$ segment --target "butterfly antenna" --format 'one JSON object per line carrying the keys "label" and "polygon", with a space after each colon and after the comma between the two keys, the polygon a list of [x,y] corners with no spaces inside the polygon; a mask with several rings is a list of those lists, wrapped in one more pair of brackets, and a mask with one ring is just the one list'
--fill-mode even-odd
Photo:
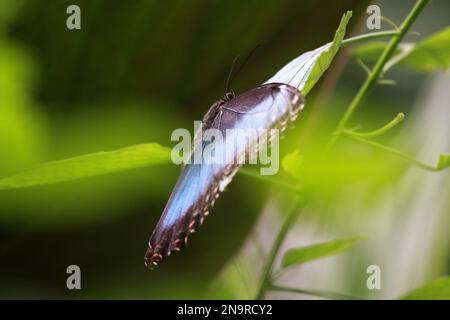
{"label": "butterfly antenna", "polygon": [[233,71],[237,61],[239,59],[239,55],[237,55],[234,59],[230,70],[227,79],[225,93],[228,93],[230,88],[233,77]]}
{"label": "butterfly antenna", "polygon": [[227,79],[226,89],[225,93],[229,92],[230,88],[232,82],[236,76],[243,68],[253,54],[260,45],[258,44],[248,53],[246,57],[242,63],[235,72],[233,72],[234,70],[235,65],[239,57],[239,55],[235,57]]}

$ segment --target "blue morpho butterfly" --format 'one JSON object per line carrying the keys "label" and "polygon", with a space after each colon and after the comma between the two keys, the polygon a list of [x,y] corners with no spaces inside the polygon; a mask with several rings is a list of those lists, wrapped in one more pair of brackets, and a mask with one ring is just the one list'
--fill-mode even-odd
{"label": "blue morpho butterfly", "polygon": [[[179,251],[185,247],[189,234],[195,232],[209,213],[219,195],[230,182],[235,174],[241,166],[238,161],[227,161],[226,164],[218,164],[196,163],[186,164],[172,192],[160,219],[150,238],[144,260],[147,267],[156,266],[174,251]],[[226,93],[222,99],[214,103],[203,118],[203,129],[214,128],[219,130],[223,134],[225,146],[227,138],[226,129],[278,129],[282,131],[295,120],[304,103],[304,98],[298,89],[311,68],[307,59],[299,65],[308,69],[306,72],[299,72],[299,68],[292,74],[284,72],[283,77],[289,77],[289,81],[266,83],[237,96],[227,88]],[[249,149],[256,153],[258,149],[250,149],[237,145],[230,155],[234,160],[250,156],[246,153]],[[192,155],[197,148],[205,148],[208,143],[204,141],[193,145]],[[299,64],[298,58],[285,67],[293,63]],[[263,140],[249,141],[258,144]],[[304,75],[301,79],[299,75]]]}

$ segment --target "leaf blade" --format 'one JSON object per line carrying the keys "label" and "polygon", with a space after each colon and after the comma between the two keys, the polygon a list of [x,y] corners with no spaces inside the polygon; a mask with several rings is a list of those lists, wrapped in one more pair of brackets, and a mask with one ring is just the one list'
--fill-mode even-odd
{"label": "leaf blade", "polygon": [[411,291],[401,298],[403,300],[450,300],[450,277],[446,277],[444,278],[440,278],[432,281],[422,286]]}
{"label": "leaf blade", "polygon": [[[408,43],[403,43],[400,48],[409,49],[409,52],[399,61],[397,61],[399,64],[414,70],[424,72],[430,72],[438,70],[447,70],[450,65],[450,27],[447,27],[422,40],[416,44]],[[386,43],[377,41],[355,47],[352,51],[353,55],[368,62],[374,62],[385,48]],[[397,49],[395,56],[401,53],[401,49]]]}
{"label": "leaf blade", "polygon": [[88,154],[57,161],[44,163],[17,174],[0,179],[0,190],[11,189],[42,185],[66,181],[127,170],[152,165],[167,163],[170,161],[170,149],[154,143],[136,145],[112,151],[101,152]]}
{"label": "leaf blade", "polygon": [[413,69],[420,71],[428,72],[438,70],[447,70],[450,64],[450,26],[437,32],[418,43],[415,48],[404,60],[404,64]]}
{"label": "leaf blade", "polygon": [[272,82],[285,83],[291,85],[297,88],[305,95],[311,90],[322,75],[328,68],[340,47],[345,34],[347,24],[352,15],[352,11],[348,11],[343,16],[335,34],[333,41],[313,50],[304,53],[287,64],[283,67],[272,77],[264,83],[274,83]]}
{"label": "leaf blade", "polygon": [[450,154],[440,154],[438,159],[437,170],[442,170],[448,167],[450,167]]}
{"label": "leaf blade", "polygon": [[301,264],[333,255],[346,251],[353,247],[357,242],[362,239],[359,237],[354,237],[350,238],[345,238],[317,244],[305,247],[291,249],[286,252],[283,257],[282,263],[282,267],[285,268],[294,265]]}
{"label": "leaf blade", "polygon": [[320,78],[324,72],[328,69],[332,62],[340,47],[346,31],[346,27],[352,15],[352,11],[349,11],[343,15],[343,16],[336,32],[333,40],[329,49],[323,51],[318,58],[311,71],[308,77],[304,86],[301,90],[305,96],[314,86]]}
{"label": "leaf blade", "polygon": [[291,176],[296,179],[300,179],[301,177],[301,171],[303,167],[303,164],[304,160],[300,153],[301,152],[297,149],[293,151],[284,156],[282,160],[282,166],[283,170]]}

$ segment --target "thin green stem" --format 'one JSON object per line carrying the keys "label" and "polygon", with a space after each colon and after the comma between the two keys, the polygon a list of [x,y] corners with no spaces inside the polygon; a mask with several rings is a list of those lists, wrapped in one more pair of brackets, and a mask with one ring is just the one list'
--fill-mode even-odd
{"label": "thin green stem", "polygon": [[368,138],[379,136],[385,133],[394,127],[401,122],[402,122],[405,116],[404,113],[399,113],[395,118],[388,123],[382,127],[376,130],[368,132],[359,132],[352,130],[345,130],[345,134],[357,137]]}
{"label": "thin green stem", "polygon": [[399,28],[397,33],[393,36],[377,61],[371,72],[364,82],[341,119],[325,150],[328,151],[333,147],[345,129],[349,121],[356,110],[361,104],[370,91],[377,82],[382,72],[385,65],[398,46],[400,42],[425,6],[431,0],[418,0]]}
{"label": "thin green stem", "polygon": [[392,27],[395,29],[398,29],[398,27],[393,21],[386,17],[382,16],[381,15],[380,19],[386,22]]}
{"label": "thin green stem", "polygon": [[365,41],[370,40],[389,37],[394,36],[399,34],[399,30],[390,30],[388,31],[374,32],[353,37],[346,39],[345,39],[341,42],[341,46],[345,46],[360,43]]}
{"label": "thin green stem", "polygon": [[271,276],[274,262],[278,254],[280,248],[288,232],[294,223],[297,219],[301,210],[301,202],[298,196],[294,198],[287,216],[284,221],[278,233],[270,251],[267,261],[263,268],[262,277],[261,283],[256,296],[256,299],[263,299],[266,291],[271,282]]}
{"label": "thin green stem", "polygon": [[[336,132],[331,138],[326,150],[329,150],[335,143],[344,130],[352,115],[361,103],[371,89],[377,82],[383,70],[384,66],[397,47],[400,42],[412,24],[429,0],[418,0],[415,5],[398,30],[375,33],[360,36],[344,40],[342,44],[347,45],[356,43],[380,37],[392,36],[390,41],[355,97],[338,125]],[[262,276],[256,299],[262,299],[266,291],[271,285],[271,279],[274,262],[278,254],[286,235],[298,217],[301,211],[300,199],[297,195],[292,202],[292,206],[288,214],[279,231],[273,244],[267,261],[263,268]]]}
{"label": "thin green stem", "polygon": [[413,164],[426,170],[433,171],[439,171],[439,168],[436,168],[436,167],[424,162],[417,159],[411,156],[396,149],[377,143],[370,140],[345,133],[346,135],[354,140],[364,143],[376,148],[387,152],[395,155],[407,161],[408,162]]}
{"label": "thin green stem", "polygon": [[367,76],[370,76],[371,71],[370,69],[361,59],[357,58],[356,60],[357,62],[365,72]]}
{"label": "thin green stem", "polygon": [[359,300],[362,298],[355,297],[350,295],[327,291],[309,289],[295,288],[283,286],[274,285],[270,285],[268,289],[274,291],[279,291],[303,294],[321,297],[329,299],[348,300]]}

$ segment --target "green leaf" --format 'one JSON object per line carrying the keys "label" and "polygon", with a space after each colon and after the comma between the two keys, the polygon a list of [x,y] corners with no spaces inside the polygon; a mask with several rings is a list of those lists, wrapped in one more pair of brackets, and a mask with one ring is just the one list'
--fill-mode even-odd
{"label": "green leaf", "polygon": [[303,158],[300,154],[299,150],[295,150],[284,157],[282,161],[282,167],[288,174],[297,179],[301,178],[301,170],[303,166]]}
{"label": "green leaf", "polygon": [[289,84],[297,88],[305,95],[311,90],[322,75],[329,67],[341,44],[344,37],[347,24],[352,15],[352,11],[348,11],[342,18],[339,26],[335,34],[333,41],[311,51],[304,53],[290,62],[282,68],[271,78],[264,83],[272,83],[276,82]]}
{"label": "green leaf", "polygon": [[432,281],[427,284],[412,291],[408,293],[400,299],[409,300],[450,300],[450,277],[445,277]]}
{"label": "green leaf", "polygon": [[309,92],[320,78],[324,72],[328,69],[336,54],[340,47],[342,41],[345,35],[347,25],[353,13],[350,11],[344,14],[342,18],[339,26],[336,32],[333,40],[330,47],[326,49],[321,52],[310,73],[302,90],[300,91],[305,95]]}
{"label": "green leaf", "polygon": [[[403,43],[395,53],[394,57],[402,53],[402,52],[407,53],[397,62],[401,65],[406,66],[417,71],[430,72],[438,70],[447,70],[450,64],[450,27],[448,27],[415,44],[409,43]],[[355,56],[367,62],[375,62],[386,46],[386,43],[382,42],[373,42],[356,47],[352,52]]]}
{"label": "green leaf", "polygon": [[18,188],[41,185],[71,180],[121,171],[128,170],[135,168],[170,162],[170,149],[155,143],[144,144],[131,146],[113,151],[93,153],[53,162],[44,163],[28,170],[2,179],[0,179],[0,190]]}
{"label": "green leaf", "polygon": [[283,257],[282,264],[283,267],[287,267],[293,265],[300,264],[315,260],[337,254],[348,250],[356,244],[362,238],[357,237],[353,238],[346,238],[318,244],[306,247],[298,248],[291,249],[287,251]]}
{"label": "green leaf", "polygon": [[[33,100],[32,89],[34,87],[36,76],[36,64],[32,56],[28,54],[27,50],[19,45],[0,40],[0,152],[0,176],[14,172],[35,163],[41,162],[46,152],[48,145],[48,131],[45,117],[41,114],[40,109]],[[0,30],[2,21],[3,11],[0,15]],[[0,5],[0,11],[2,11],[2,5]]]}
{"label": "green leaf", "polygon": [[[378,58],[381,54],[387,44],[386,42],[378,41],[372,41],[374,42],[370,42],[354,47],[352,50],[352,55],[362,60],[367,63],[372,63],[376,62]],[[397,48],[394,54],[394,55],[401,51]]]}
{"label": "green leaf", "polygon": [[436,33],[424,40],[418,43],[415,48],[404,60],[405,64],[414,69],[428,72],[440,69],[444,70],[448,69],[450,62],[450,27],[448,27]]}
{"label": "green leaf", "polygon": [[437,168],[437,170],[441,170],[445,168],[450,167],[450,154],[440,154],[438,161]]}

